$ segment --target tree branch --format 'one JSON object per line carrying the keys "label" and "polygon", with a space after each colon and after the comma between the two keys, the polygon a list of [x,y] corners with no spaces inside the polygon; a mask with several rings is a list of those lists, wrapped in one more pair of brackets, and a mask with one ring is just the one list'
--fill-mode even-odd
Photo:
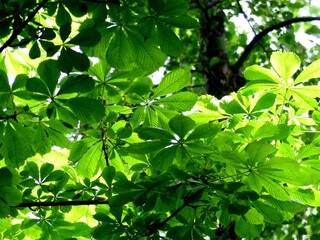
{"label": "tree branch", "polygon": [[234,71],[237,72],[243,64],[256,44],[265,36],[270,32],[277,29],[290,25],[293,23],[304,22],[316,21],[320,21],[320,17],[299,17],[297,18],[293,18],[276,24],[266,28],[257,34],[251,41],[247,46],[241,55],[238,60],[233,66]]}
{"label": "tree branch", "polygon": [[23,30],[28,24],[35,16],[39,11],[48,1],[49,0],[43,0],[30,14],[26,20],[16,29],[15,29],[10,37],[0,48],[0,53],[7,47],[11,45],[13,42]]}
{"label": "tree branch", "polygon": [[36,207],[61,206],[71,206],[90,205],[100,205],[105,204],[109,205],[109,201],[107,200],[83,200],[81,201],[59,201],[41,202],[25,202],[20,204],[16,206],[12,206],[10,207],[17,208],[24,208],[28,207],[29,208]]}

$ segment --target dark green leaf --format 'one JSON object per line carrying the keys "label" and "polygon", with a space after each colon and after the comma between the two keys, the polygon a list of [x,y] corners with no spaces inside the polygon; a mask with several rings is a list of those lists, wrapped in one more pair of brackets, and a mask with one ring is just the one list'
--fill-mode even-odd
{"label": "dark green leaf", "polygon": [[202,138],[213,137],[219,132],[220,128],[221,127],[217,124],[213,123],[204,123],[206,124],[202,124],[196,127],[187,138],[186,141],[188,141]]}
{"label": "dark green leaf", "polygon": [[80,46],[89,47],[95,46],[101,39],[101,35],[96,29],[92,28],[84,28],[86,29],[81,29],[81,31],[73,38],[67,43],[71,44],[80,45]]}
{"label": "dark green leaf", "polygon": [[35,41],[30,49],[29,53],[29,57],[32,59],[34,59],[39,58],[41,54],[38,42],[36,41]]}
{"label": "dark green leaf", "polygon": [[3,92],[10,92],[10,87],[8,79],[6,72],[0,69],[0,93]]}
{"label": "dark green leaf", "polygon": [[68,13],[64,7],[65,6],[61,3],[60,2],[56,18],[56,21],[57,25],[61,27],[63,24],[67,23],[71,23],[72,21],[70,14]]}
{"label": "dark green leaf", "polygon": [[141,139],[148,140],[166,140],[170,141],[170,140],[174,139],[174,136],[170,133],[163,129],[152,127],[147,127],[143,128],[140,128],[136,129],[136,131]]}
{"label": "dark green leaf", "polygon": [[114,167],[112,166],[108,166],[103,170],[101,175],[106,182],[109,188],[111,188],[112,184],[116,171]]}
{"label": "dark green leaf", "polygon": [[47,60],[40,63],[37,70],[39,75],[41,78],[46,84],[51,94],[51,96],[54,96],[55,91],[58,81],[60,74],[60,72],[58,68],[57,67],[57,62],[54,60]]}
{"label": "dark green leaf", "polygon": [[73,93],[83,93],[91,91],[94,88],[95,82],[92,78],[87,75],[79,75],[77,76],[70,76],[65,80],[62,83],[59,91],[58,94]]}
{"label": "dark green leaf", "polygon": [[166,171],[171,165],[174,159],[176,153],[177,147],[167,147],[162,150],[150,159],[149,160],[151,164],[151,167],[155,170],[162,172]]}
{"label": "dark green leaf", "polygon": [[0,189],[1,194],[0,198],[4,200],[4,202],[8,204],[10,206],[15,206],[21,203],[22,201],[22,197],[21,193],[18,189],[11,186],[2,186]]}
{"label": "dark green leaf", "polygon": [[171,141],[152,141],[150,142],[142,142],[131,145],[127,148],[127,151],[131,153],[141,154],[145,154],[157,151],[162,149],[170,145],[171,143]]}
{"label": "dark green leaf", "polygon": [[83,123],[87,123],[91,124],[99,122],[105,114],[105,110],[103,105],[102,105],[101,101],[95,99],[84,97],[79,97],[77,98],[73,98],[68,101],[68,104],[71,109],[74,113]]}

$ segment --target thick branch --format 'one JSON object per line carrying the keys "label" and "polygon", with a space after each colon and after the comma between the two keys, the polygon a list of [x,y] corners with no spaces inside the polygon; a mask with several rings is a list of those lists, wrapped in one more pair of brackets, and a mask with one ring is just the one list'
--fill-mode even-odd
{"label": "thick branch", "polygon": [[299,17],[297,18],[293,18],[268,27],[255,36],[247,46],[238,60],[233,66],[235,72],[237,72],[239,69],[243,64],[253,49],[256,44],[265,36],[270,32],[292,24],[292,23],[305,22],[316,21],[320,21],[320,17]]}
{"label": "thick branch", "polygon": [[49,0],[44,0],[33,10],[35,11],[31,12],[27,19],[16,29],[15,29],[10,37],[0,48],[0,53],[7,47],[11,45],[18,36],[28,24],[35,16],[39,11],[48,1]]}
{"label": "thick branch", "polygon": [[81,200],[83,201],[64,201],[46,202],[25,202],[20,204],[16,206],[12,206],[12,207],[17,208],[26,208],[26,207],[30,208],[34,207],[57,206],[71,206],[90,205],[95,205],[108,204],[109,206],[109,201],[107,200],[85,200],[87,201]]}

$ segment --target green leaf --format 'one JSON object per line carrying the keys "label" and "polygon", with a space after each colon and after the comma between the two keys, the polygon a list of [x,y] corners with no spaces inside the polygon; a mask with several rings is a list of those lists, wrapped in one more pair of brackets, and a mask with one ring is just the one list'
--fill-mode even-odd
{"label": "green leaf", "polygon": [[94,88],[95,82],[90,76],[86,75],[79,75],[77,76],[69,76],[66,80],[62,82],[58,95],[60,94],[71,93],[83,93],[91,91]]}
{"label": "green leaf", "polygon": [[297,77],[294,81],[294,85],[296,85],[302,82],[315,78],[319,78],[320,76],[320,59],[317,60],[313,62],[304,69]]}
{"label": "green leaf", "polygon": [[0,219],[1,217],[0,222],[2,219],[3,218],[9,217],[8,216],[10,213],[10,207],[2,201],[0,199]]}
{"label": "green leaf", "polygon": [[13,175],[11,171],[6,167],[2,167],[0,170],[0,186],[12,185]]}
{"label": "green leaf", "polygon": [[259,65],[254,65],[245,69],[244,73],[244,77],[248,80],[253,81],[257,81],[261,80],[266,83],[274,83],[281,84],[281,81],[278,76],[276,72],[272,70],[263,67],[257,66]]}
{"label": "green leaf", "polygon": [[41,54],[38,42],[36,41],[35,41],[30,49],[29,53],[29,57],[32,59],[35,59],[40,57],[41,55]]}
{"label": "green leaf", "polygon": [[196,139],[213,137],[219,132],[220,128],[219,124],[214,124],[216,123],[208,122],[210,123],[205,123],[200,125],[195,128],[187,138],[186,141],[194,140]]}
{"label": "green leaf", "polygon": [[157,151],[162,149],[170,145],[171,145],[171,141],[152,141],[148,142],[142,142],[130,145],[127,149],[128,152],[138,154],[145,154]]}
{"label": "green leaf", "polygon": [[157,30],[159,44],[161,49],[166,55],[171,56],[177,57],[181,54],[183,50],[183,46],[180,40],[172,30],[159,21],[157,21],[157,26],[156,30]]}
{"label": "green leaf", "polygon": [[246,113],[246,111],[239,103],[239,102],[233,99],[232,101],[228,102],[224,101],[220,102],[220,106],[226,113],[231,114],[241,114]]}
{"label": "green leaf", "polygon": [[41,179],[45,179],[49,174],[51,174],[54,169],[54,165],[50,163],[45,163],[41,165],[40,170],[40,177]]}
{"label": "green leaf", "polygon": [[119,29],[114,35],[111,41],[107,51],[106,54],[106,59],[108,63],[110,66],[120,70],[122,69],[126,69],[132,64],[133,58],[132,52],[132,48],[129,42],[128,38],[124,33],[124,32]]}
{"label": "green leaf", "polygon": [[167,57],[157,46],[151,39],[144,41],[141,37],[141,36],[136,33],[129,32],[132,33],[128,35],[130,41],[132,49],[134,49],[133,55],[135,59],[135,62],[142,68],[150,73],[156,70],[161,67],[164,63]]}
{"label": "green leaf", "polygon": [[0,198],[4,200],[4,202],[8,204],[10,206],[15,206],[19,205],[22,201],[22,197],[21,193],[18,189],[11,186],[2,186],[0,189],[1,194]]}
{"label": "green leaf", "polygon": [[290,79],[300,66],[301,63],[299,57],[295,54],[291,52],[281,52],[277,51],[279,52],[274,52],[271,56],[270,61],[273,67],[280,77],[288,84]]}
{"label": "green leaf", "polygon": [[99,43],[99,42],[101,39],[101,35],[96,29],[92,28],[84,28],[86,29],[81,29],[79,33],[68,42],[70,44],[80,45],[82,47],[90,47],[94,46]]}
{"label": "green leaf", "polygon": [[102,165],[102,155],[103,157],[102,148],[102,143],[103,142],[99,141],[88,149],[86,153],[82,156],[78,163],[79,164],[75,167],[80,176],[90,178],[94,177],[97,173],[99,169]]}
{"label": "green leaf", "polygon": [[266,222],[274,224],[279,224],[281,223],[283,219],[283,214],[282,216],[281,212],[274,208],[261,202],[262,201],[255,201],[252,203],[255,208],[263,215]]}
{"label": "green leaf", "polygon": [[39,124],[36,131],[34,136],[33,141],[34,150],[42,155],[43,155],[51,151],[52,144],[51,143],[50,137],[48,133],[45,129],[41,124]]}
{"label": "green leaf", "polygon": [[254,142],[248,145],[246,149],[248,154],[250,158],[249,160],[251,164],[259,162],[263,162],[267,160],[268,155],[275,152],[277,149],[272,145],[264,141],[257,141],[259,142]]}
{"label": "green leaf", "polygon": [[264,222],[264,218],[262,214],[258,212],[255,208],[251,208],[245,215],[245,219],[246,219],[248,223],[255,225],[263,224]]}
{"label": "green leaf", "polygon": [[65,41],[69,36],[71,32],[71,24],[72,23],[68,22],[66,23],[61,26],[60,27],[59,31],[61,40],[64,42],[65,42]]}
{"label": "green leaf", "polygon": [[164,7],[159,9],[159,13],[163,15],[170,16],[185,15],[187,12],[189,8],[188,1],[184,0],[177,0],[173,1],[165,1]]}
{"label": "green leaf", "polygon": [[195,122],[190,118],[186,116],[182,115],[177,115],[169,121],[169,125],[171,130],[178,135],[180,139],[183,139],[186,134],[195,127]]}
{"label": "green leaf", "polygon": [[140,128],[136,129],[136,131],[141,139],[148,140],[166,140],[170,141],[170,140],[174,139],[174,136],[170,133],[163,129],[154,127],[146,127],[144,128]]}
{"label": "green leaf", "polygon": [[191,110],[192,108],[195,104],[197,100],[197,95],[193,93],[189,92],[180,92],[164,98],[162,98],[160,99],[155,102],[155,104],[162,105],[166,108],[168,108],[177,111],[182,111],[180,112]]}
{"label": "green leaf", "polygon": [[173,147],[171,147],[165,148],[158,153],[150,159],[149,159],[152,168],[161,172],[163,172],[167,170],[171,165],[174,159],[176,153],[177,147],[175,146]]}
{"label": "green leaf", "polygon": [[68,73],[72,71],[73,67],[78,70],[81,71],[86,71],[88,70],[90,66],[90,62],[88,57],[83,53],[78,52],[70,48],[66,47],[64,47],[61,52],[61,54],[57,60],[58,64],[58,68],[62,71]]}
{"label": "green leaf", "polygon": [[290,197],[289,195],[284,188],[285,187],[279,186],[281,185],[275,182],[266,174],[260,174],[260,173],[256,176],[258,176],[259,181],[269,194],[276,199],[283,201],[286,201],[290,199]]}
{"label": "green leaf", "polygon": [[65,9],[63,4],[59,4],[59,6],[56,18],[55,20],[56,20],[57,25],[61,27],[63,24],[67,23],[71,23],[72,21],[70,14],[65,10],[67,9]]}
{"label": "green leaf", "polygon": [[51,94],[51,96],[54,96],[55,90],[60,76],[60,72],[58,68],[57,67],[57,61],[53,60],[48,60],[41,62],[38,67],[37,71],[42,80],[46,83]]}
{"label": "green leaf", "polygon": [[252,112],[260,111],[261,110],[270,108],[274,105],[276,97],[276,95],[272,93],[267,93],[260,97],[258,101],[256,103],[253,109],[252,108]]}
{"label": "green leaf", "polygon": [[49,97],[50,95],[50,93],[47,86],[43,80],[33,77],[35,78],[29,78],[26,83],[26,89],[31,92],[41,93],[42,94]]}
{"label": "green leaf", "polygon": [[302,146],[299,151],[298,155],[296,157],[297,160],[301,160],[305,158],[307,158],[311,156],[318,155],[320,154],[320,148],[315,146],[311,144],[303,146]]}
{"label": "green leaf", "polygon": [[0,93],[3,92],[10,92],[10,87],[8,79],[7,74],[6,72],[0,69]]}
{"label": "green leaf", "polygon": [[76,98],[73,98],[68,101],[68,104],[71,109],[74,113],[83,123],[87,123],[91,124],[99,122],[105,114],[105,110],[103,104],[98,100],[90,98],[84,97],[80,97]]}
{"label": "green leaf", "polygon": [[154,91],[154,93],[152,97],[154,99],[160,96],[163,96],[178,91],[187,86],[190,82],[191,76],[189,71],[185,69],[176,69],[171,72],[165,76],[157,87]]}
{"label": "green leaf", "polygon": [[115,167],[111,166],[107,166],[102,172],[101,175],[106,182],[109,188],[113,187],[112,186],[112,183],[116,172]]}
{"label": "green leaf", "polygon": [[252,224],[248,222],[243,218],[240,218],[237,222],[236,220],[235,229],[235,230],[238,236],[245,238],[252,239],[250,238],[258,237],[260,234],[262,230],[263,225],[262,224],[260,225]]}
{"label": "green leaf", "polygon": [[33,154],[30,144],[27,139],[29,137],[27,132],[23,130],[23,128],[22,127],[17,125],[17,124],[12,125],[8,123],[5,131],[5,135],[3,139],[3,143],[0,149],[0,151],[5,158],[6,164],[13,167],[18,167],[23,165],[25,160]]}

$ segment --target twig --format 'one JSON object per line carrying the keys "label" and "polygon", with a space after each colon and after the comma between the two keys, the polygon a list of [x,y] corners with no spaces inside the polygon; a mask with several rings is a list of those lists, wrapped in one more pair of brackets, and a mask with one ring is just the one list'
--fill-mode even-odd
{"label": "twig", "polygon": [[[244,11],[241,5],[239,0],[237,0],[237,4],[240,12],[244,17],[250,27],[252,32],[255,35],[253,36],[257,36],[257,34],[253,26],[250,21],[248,16]],[[258,43],[260,47],[261,47],[268,57],[269,59],[270,57],[267,51],[260,41]]]}
{"label": "twig", "polygon": [[104,157],[106,162],[106,166],[109,166],[109,164],[108,151],[107,153],[108,148],[106,144],[106,131],[104,127],[102,127],[101,132],[102,146],[102,150],[104,154]]}
{"label": "twig", "polygon": [[251,41],[247,46],[241,55],[238,60],[233,66],[234,71],[237,72],[239,69],[243,64],[253,49],[256,44],[265,36],[270,32],[277,29],[290,25],[293,23],[304,22],[316,21],[320,21],[320,17],[299,17],[297,18],[293,18],[276,24],[266,28],[257,34]]}
{"label": "twig", "polygon": [[11,45],[18,36],[28,24],[35,16],[39,11],[48,1],[49,0],[44,0],[33,10],[35,11],[31,12],[27,19],[18,27],[13,32],[9,39],[0,47],[0,53],[7,47]]}

